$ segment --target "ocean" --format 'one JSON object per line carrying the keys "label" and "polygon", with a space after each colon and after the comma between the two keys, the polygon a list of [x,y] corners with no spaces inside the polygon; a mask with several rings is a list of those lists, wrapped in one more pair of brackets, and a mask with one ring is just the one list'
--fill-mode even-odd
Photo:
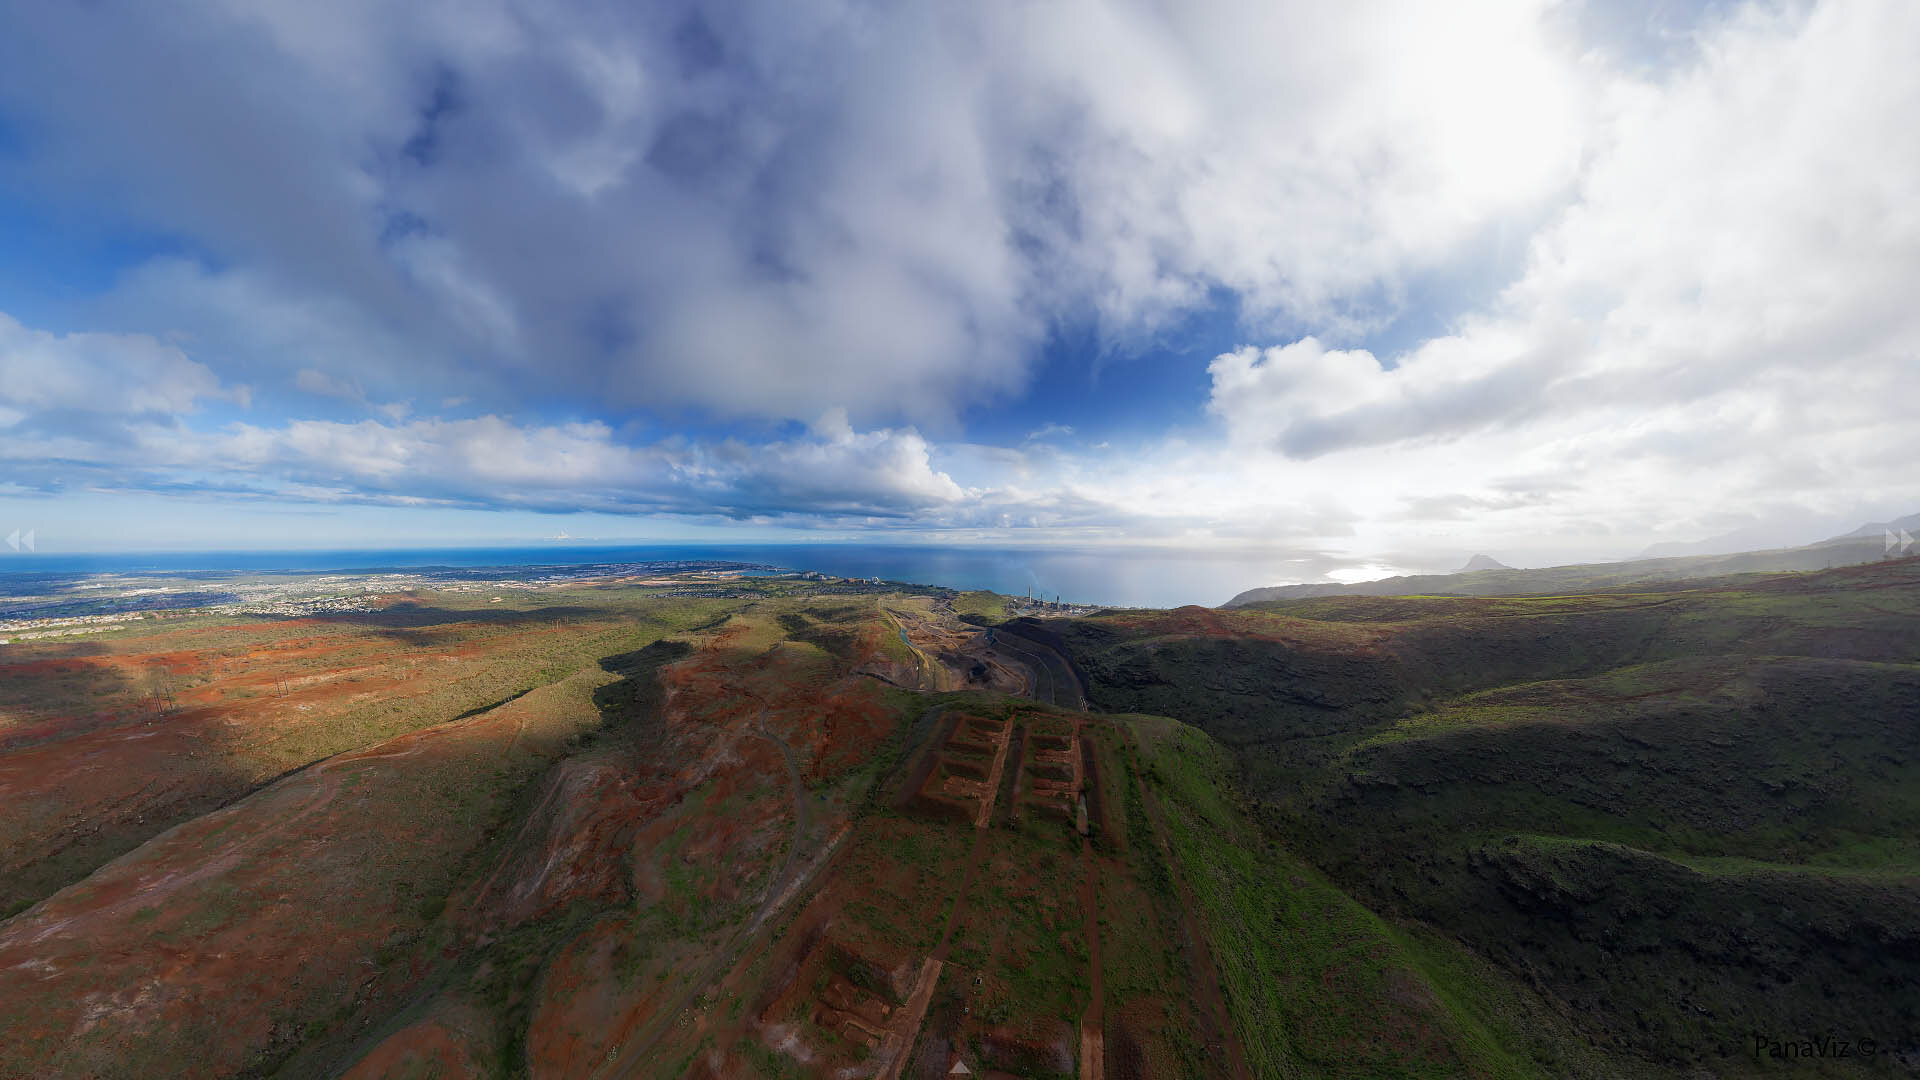
{"label": "ocean", "polygon": [[960,589],[980,589],[1074,603],[1138,607],[1217,606],[1242,590],[1283,581],[1285,568],[1253,554],[1127,548],[1035,549],[834,543],[787,545],[707,545],[703,544],[598,546],[553,543],[541,546],[354,550],[195,552],[104,554],[0,553],[0,576],[69,577],[94,574],[301,573],[544,566],[683,560],[721,560]]}

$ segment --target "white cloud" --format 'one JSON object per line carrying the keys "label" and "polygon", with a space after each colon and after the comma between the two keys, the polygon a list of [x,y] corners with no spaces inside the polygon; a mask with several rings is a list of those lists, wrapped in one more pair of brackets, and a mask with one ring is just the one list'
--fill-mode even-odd
{"label": "white cloud", "polygon": [[1164,9],[1089,3],[1030,6],[997,44],[1021,43],[1029,60],[1008,91],[1034,100],[1020,114],[1041,113],[1062,127],[1056,160],[1076,207],[1075,235],[1057,237],[1076,285],[1091,292],[1106,318],[1123,327],[1194,302],[1212,284],[1235,290],[1258,322],[1272,315],[1346,329],[1391,315],[1394,294],[1410,273],[1444,261],[1491,224],[1530,212],[1575,177],[1592,78],[1577,58],[1578,44],[1555,35],[1549,4],[1276,4],[1255,2],[1182,5]]}
{"label": "white cloud", "polygon": [[[1109,339],[1130,340],[1221,287],[1237,292],[1250,318],[1353,328],[1391,315],[1406,276],[1444,263],[1492,224],[1530,211],[1571,180],[1592,80],[1541,1],[1481,6],[1218,3],[1163,8],[1129,3],[858,7],[773,0],[704,12],[501,3],[205,4],[103,17],[87,8],[30,8],[0,48],[0,101],[45,131],[21,179],[48,198],[98,198],[141,225],[189,237],[217,273],[171,258],[135,275],[97,306],[102,320],[145,330],[182,329],[226,348],[223,364],[324,370],[357,380],[379,398],[611,398],[618,407],[692,405],[723,414],[805,419],[837,406],[863,422],[947,422],[967,407],[1018,393],[1051,321],[1096,312]],[[218,123],[199,102],[221,100]]]}
{"label": "white cloud", "polygon": [[[1920,37],[1920,7],[1896,3],[1819,6],[1808,12],[1744,12],[1703,39],[1699,63],[1658,82],[1617,81],[1575,202],[1536,235],[1525,272],[1488,311],[1461,319],[1458,330],[1382,362],[1363,350],[1329,349],[1313,336],[1267,350],[1244,348],[1214,360],[1211,408],[1257,471],[1322,490],[1365,471],[1368,497],[1394,492],[1401,502],[1368,511],[1379,540],[1399,522],[1413,532],[1576,538],[1587,554],[1638,547],[1638,537],[1707,535],[1794,511],[1802,520],[1920,502],[1913,461],[1920,437],[1911,406],[1920,393],[1920,213],[1906,196],[1920,176],[1920,140],[1909,120],[1920,108],[1920,72],[1902,59],[1904,43]],[[1519,474],[1551,478],[1556,490],[1512,499],[1501,484]],[[1434,515],[1447,500],[1467,513]]]}
{"label": "white cloud", "polygon": [[371,401],[359,384],[312,368],[301,368],[295,375],[294,384],[297,389],[309,394],[346,401],[396,421],[404,420],[413,412],[409,402],[376,403]]}
{"label": "white cloud", "polygon": [[[39,429],[33,452],[91,474],[395,500],[870,520],[877,527],[1050,530],[1059,536],[1310,545],[1384,566],[1452,546],[1526,562],[1501,540],[1527,536],[1539,556],[1619,554],[1656,540],[1869,506],[1912,512],[1920,357],[1920,64],[1920,5],[1890,0],[1723,9],[1653,66],[1577,39],[1569,4],[1060,4],[858,7],[770,2],[708,12],[501,2],[481,6],[248,4],[102,17],[86,6],[26,8],[0,51],[0,101],[49,133],[8,180],[117,206],[138,223],[188,236],[207,259],[154,259],[87,310],[116,334],[59,338],[0,322],[0,339],[94,366],[103,394],[42,356],[0,387],[0,422]],[[1087,450],[1047,444],[1044,427],[1015,449],[948,439],[967,408],[1018,394],[1050,325],[1094,316],[1104,345],[1152,333],[1224,288],[1242,305],[1252,345],[1215,358],[1207,417],[1168,417],[1174,435],[1109,434]],[[310,401],[246,428],[203,430],[183,418],[241,381],[332,396],[376,411],[355,424],[307,418]],[[632,439],[685,410],[812,423],[787,439]],[[1470,303],[1444,289],[1492,247],[1517,251],[1507,287]],[[1443,328],[1405,349],[1357,344],[1437,280],[1419,323]],[[111,431],[48,420],[64,408],[149,415]],[[471,405],[472,419],[423,418],[377,401]],[[583,424],[531,422],[510,414],[599,417]],[[231,102],[217,125],[196,102]]]}
{"label": "white cloud", "polygon": [[784,515],[895,517],[957,501],[963,493],[948,477],[930,468],[926,442],[914,431],[876,430],[750,446],[741,442],[700,443],[677,439],[649,445],[627,445],[603,422],[524,426],[493,415],[464,420],[416,420],[404,423],[296,421],[278,429],[241,425],[205,436],[170,431],[148,448],[155,463],[179,469],[218,469],[241,464],[231,481],[318,485],[344,498],[413,499],[456,505],[735,516]]}
{"label": "white cloud", "polygon": [[1213,386],[1208,409],[1225,421],[1230,437],[1239,443],[1272,444],[1285,448],[1294,444],[1294,434],[1314,421],[1383,399],[1395,393],[1395,384],[1405,379],[1383,369],[1374,356],[1366,350],[1327,350],[1319,340],[1310,336],[1289,345],[1260,350],[1248,346],[1215,358],[1209,366]]}
{"label": "white cloud", "polygon": [[203,400],[244,400],[243,390],[225,387],[209,368],[191,359],[181,349],[145,335],[82,333],[59,335],[29,328],[0,312],[0,400],[17,423],[33,413],[61,411],[107,414],[175,414],[195,411]]}
{"label": "white cloud", "polygon": [[[287,499],[715,516],[905,519],[959,505],[970,496],[931,463],[929,443],[914,429],[854,430],[842,411],[828,415],[811,435],[753,445],[734,439],[698,441],[675,437],[648,444],[627,443],[601,420],[527,425],[493,414],[467,419],[407,418],[404,407],[371,407],[385,418],[349,422],[299,418],[276,424],[231,423],[207,429],[188,423],[202,399],[233,397],[205,368],[174,347],[137,337],[46,334],[0,314],[0,419],[13,431],[0,447],[15,479],[44,490],[208,489]],[[307,393],[368,405],[358,385],[313,369],[302,369],[294,382]],[[105,427],[75,414],[126,414]]]}

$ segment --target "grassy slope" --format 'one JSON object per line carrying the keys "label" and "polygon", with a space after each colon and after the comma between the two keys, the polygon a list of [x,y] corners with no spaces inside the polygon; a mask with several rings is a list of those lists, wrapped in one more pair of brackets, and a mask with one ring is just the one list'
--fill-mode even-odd
{"label": "grassy slope", "polygon": [[[593,697],[613,676],[590,667],[500,708],[514,720],[512,741],[449,735],[399,768],[378,757],[334,759],[327,774],[341,776],[337,798],[317,771],[297,775],[257,793],[224,813],[186,823],[50,899],[42,924],[74,914],[89,919],[89,945],[108,943],[110,962],[89,962],[59,994],[0,984],[10,1022],[0,1024],[0,1042],[16,1064],[31,1063],[47,1075],[157,1075],[191,1046],[212,1071],[270,1067],[298,1041],[322,1036],[366,1008],[377,1008],[408,976],[403,960],[435,926],[458,879],[463,855],[504,817],[517,789],[599,724]],[[168,970],[178,1013],[162,1023],[137,1013],[97,1027],[82,1039],[49,1039],[70,1000],[85,994],[98,998],[153,978],[154,966],[176,956]],[[155,894],[128,917],[115,907],[97,915],[102,896],[179,873],[194,866],[198,881]],[[291,947],[304,952],[302,978],[289,983],[271,973]],[[307,944],[315,911],[328,911],[326,943]],[[243,977],[213,975],[227,956],[248,970]],[[51,1022],[36,1026],[36,1009],[53,1010]]]}
{"label": "grassy slope", "polygon": [[[1920,640],[1920,561],[1732,590],[1512,599],[1325,598],[1225,612],[1130,613],[1059,623],[1099,707],[1171,715],[1121,717],[1100,747],[1110,830],[1100,838],[1109,1066],[1124,1057],[1123,1006],[1161,988],[1149,1011],[1127,1018],[1146,1042],[1144,1075],[1210,1075],[1219,1060],[1199,1044],[1191,970],[1175,950],[1183,887],[1194,896],[1246,1057],[1258,1076],[1616,1076],[1750,1073],[1751,1031],[1898,1040],[1920,1027],[1909,987],[1920,979],[1920,844]],[[593,897],[473,941],[440,900],[501,859],[538,793],[539,761],[464,780],[446,810],[409,798],[413,814],[458,821],[465,843],[428,872],[410,871],[407,925],[376,960],[396,985],[338,1009],[331,1003],[289,1013],[282,1073],[317,1076],[450,999],[485,1017],[479,1045],[501,1076],[525,1069],[536,992],[561,955],[592,928],[623,919],[621,969],[648,980],[723,937],[746,909],[702,901],[699,863],[658,898]],[[1086,1004],[1078,953],[1052,931],[1074,925],[1066,899],[995,866],[1065,867],[1064,835],[1033,822],[992,830],[982,890],[955,943],[954,970],[987,976],[978,997],[949,1001],[1067,1025]],[[874,805],[868,793],[900,764],[907,724],[935,700],[985,713],[1010,704],[992,696],[884,693],[897,732],[808,786],[831,804],[868,806],[843,856],[851,872],[888,878],[900,890],[842,911],[854,938],[888,950],[925,950],[942,927],[920,893],[950,880],[967,832]],[[661,603],[618,591],[588,604],[632,619],[626,642],[713,633],[733,615],[736,649],[756,655],[778,643],[798,679],[899,641],[869,600],[773,585],[761,599]],[[581,681],[595,708],[539,753],[648,755],[661,655],[634,653]],[[711,1047],[702,1042],[658,1062],[675,1076]],[[515,675],[538,683],[561,673],[532,664]],[[711,1003],[720,1015],[738,1015],[744,994]],[[715,817],[694,791],[686,821]],[[1002,932],[1020,943],[1021,963],[1008,966]],[[791,1061],[766,1057],[764,1074],[787,1075]],[[692,831],[667,834],[661,850],[692,842]]]}
{"label": "grassy slope", "polygon": [[[1912,1031],[1919,1020],[1911,996],[1886,981],[1920,975],[1920,872],[1911,838],[1920,822],[1920,736],[1909,720],[1920,713],[1920,667],[1852,662],[1798,660],[1756,663],[1713,691],[1678,690],[1603,704],[1565,700],[1617,688],[1618,679],[1583,680],[1527,690],[1557,704],[1447,709],[1443,724],[1419,719],[1361,745],[1343,760],[1349,774],[1331,781],[1292,819],[1297,847],[1388,909],[1448,926],[1514,969],[1540,973],[1607,1038],[1678,1066],[1695,1057],[1737,1058],[1748,1026],[1759,1031]],[[1377,844],[1382,835],[1419,854],[1388,856]],[[1363,831],[1332,826],[1367,821]]]}
{"label": "grassy slope", "polygon": [[[421,942],[416,962],[434,969],[410,1008],[354,1038],[351,1054],[333,1037],[314,1040],[283,1074],[312,1075],[320,1062],[350,1061],[385,1037],[455,1005],[484,1016],[493,1053],[489,1074],[509,1077],[541,1072],[539,1058],[560,1022],[540,1009],[575,993],[629,1000],[671,997],[739,946],[742,968],[691,1002],[731,1028],[751,1018],[774,951],[767,939],[750,947],[737,936],[784,847],[748,852],[736,844],[699,843],[737,818],[736,812],[695,790],[670,813],[678,826],[657,843],[644,842],[625,858],[664,866],[664,894],[590,897],[474,941],[455,911]],[[906,874],[905,892],[872,891],[842,910],[840,926],[853,944],[884,950],[926,950],[944,924],[926,919],[926,891],[943,889],[960,854],[971,831],[898,814],[876,799],[876,786],[898,768],[909,724],[934,702],[1006,710],[1010,702],[984,694],[922,695],[872,684],[892,725],[853,755],[812,760],[813,750],[777,709],[767,722],[797,747],[815,809],[811,848],[822,846],[835,814],[851,810],[860,822],[844,844],[836,874]],[[707,660],[728,672],[711,684],[692,684],[678,692],[677,709],[697,727],[739,712],[748,691],[792,708],[806,705],[815,684],[833,681],[877,650],[905,649],[886,610],[917,601],[893,593],[870,597],[786,587],[762,597],[727,603],[685,640],[726,643],[722,653]],[[658,657],[613,666],[624,678],[603,688],[596,698],[606,722],[585,754],[631,755],[647,768],[697,767],[700,755],[658,741]],[[698,1075],[710,1053],[730,1051],[721,1074],[812,1075],[756,1041],[706,1032],[682,1041],[671,1030],[632,1066],[634,1075]],[[518,825],[497,829],[493,843],[468,858],[470,874],[501,864]],[[592,942],[612,942],[617,991],[583,961]],[[1024,1003],[1060,1014],[1058,979],[1018,988]],[[756,858],[759,869],[719,902],[710,895],[713,876],[736,872]],[[610,1062],[624,1032],[585,1029],[582,1038],[616,1043],[597,1057]],[[512,819],[526,820],[536,787],[528,786]],[[784,924],[777,921],[763,932],[779,943]],[[578,987],[554,992],[557,978]],[[833,1038],[809,1026],[809,1038]]]}
{"label": "grassy slope", "polygon": [[1130,718],[1140,750],[1138,763],[1162,811],[1180,872],[1199,900],[1236,1026],[1255,1074],[1263,1077],[1628,1076],[1616,1063],[1602,1063],[1537,996],[1499,976],[1455,943],[1429,931],[1413,931],[1383,919],[1358,903],[1303,859],[1271,844],[1235,798],[1231,756],[1199,730],[1162,718]]}
{"label": "grassy slope", "polygon": [[1008,597],[985,591],[968,591],[957,594],[950,603],[956,615],[974,615],[997,621],[1009,617]]}
{"label": "grassy slope", "polygon": [[[227,803],[274,778],[330,756],[453,719],[558,681],[634,643],[710,621],[723,601],[638,596],[634,591],[571,590],[558,602],[549,595],[517,596],[498,606],[470,593],[421,593],[380,612],[295,621],[236,622],[199,615],[137,623],[105,643],[49,642],[10,648],[9,662],[83,655],[100,648],[135,658],[186,656],[188,672],[170,683],[181,697],[203,690],[192,706],[229,708],[241,723],[218,726],[191,758],[151,759],[145,786],[170,795],[150,797],[143,788],[130,811],[74,829],[64,805],[14,800],[0,810],[0,917],[17,913],[160,833]],[[145,686],[101,686],[101,681],[21,675],[0,667],[0,685],[11,712],[35,718],[115,714],[112,725],[132,733],[174,717],[139,709]],[[277,689],[325,679],[342,668],[355,669],[338,694],[319,706],[287,704]],[[263,670],[275,677],[265,692],[243,679]],[[217,667],[242,677],[222,683],[203,672]],[[48,736],[43,749],[56,749],[60,738]]]}
{"label": "grassy slope", "polygon": [[[1065,629],[1099,706],[1170,714],[1197,723],[1231,747],[1253,811],[1286,846],[1270,860],[1305,859],[1327,872],[1288,878],[1342,889],[1384,918],[1382,931],[1497,1048],[1537,1064],[1591,1039],[1655,1070],[1750,1073],[1753,1030],[1793,1039],[1831,1030],[1902,1046],[1920,1026],[1910,985],[1920,977],[1920,887],[1912,838],[1920,824],[1920,618],[1920,561],[1910,560],[1740,587],[1655,594],[1509,599],[1321,598],[1229,612],[1088,619]],[[1258,835],[1232,831],[1215,812],[1191,836],[1230,879],[1259,882]],[[1272,882],[1206,901],[1231,922],[1260,926]],[[1550,1025],[1497,1023],[1518,1000],[1575,1020],[1582,1038],[1538,1037]],[[1287,1016],[1285,994],[1264,977],[1248,983],[1277,998],[1253,1012]],[[1477,1046],[1471,1027],[1449,1036],[1450,1045]]]}
{"label": "grassy slope", "polygon": [[[423,648],[475,646],[457,678],[421,678],[420,692],[401,703],[380,701],[335,712],[300,745],[276,737],[271,752],[296,762],[418,730],[533,687],[503,709],[529,720],[471,755],[408,759],[405,768],[382,768],[349,778],[352,806],[371,808],[326,839],[354,860],[321,878],[290,862],[283,871],[335,895],[351,917],[372,909],[390,924],[369,941],[349,987],[315,963],[300,1000],[261,1000],[255,1014],[273,1008],[271,1035],[256,1039],[246,1024],[222,1034],[228,1043],[252,1043],[251,1068],[291,1075],[331,1075],[377,1039],[453,999],[478,1023],[482,1055],[495,1054],[501,1076],[523,1072],[533,997],[549,964],[597,921],[625,915],[643,952],[697,949],[745,911],[698,895],[697,873],[665,879],[665,900],[653,904],[591,896],[511,926],[476,930],[458,903],[511,854],[559,765],[657,758],[658,669],[685,651],[674,641],[705,640],[736,614],[754,610],[736,647],[758,649],[783,640],[780,671],[792,671],[800,694],[832,667],[824,650],[783,636],[772,615],[805,612],[811,626],[825,610],[877,637],[884,625],[866,597],[824,596],[774,583],[734,598],[672,598],[633,588],[567,589],[562,597],[516,596],[494,606],[460,594],[426,595],[400,609],[304,624],[219,625],[200,619],[224,637],[201,647],[249,648],[290,635],[367,643],[402,663]],[[226,885],[215,881],[219,911],[195,898],[160,913],[136,912],[125,932],[130,938],[166,930],[192,958],[198,934],[228,926],[257,938],[286,932],[247,914],[261,899],[252,880]],[[81,1044],[36,1049],[50,1061],[129,1061],[133,1052],[171,1053],[169,1038],[116,1022]],[[298,830],[300,819],[246,814],[254,801],[272,810],[297,776],[266,787],[234,809],[247,828]],[[820,762],[819,798],[825,807],[872,779],[838,758]],[[532,625],[555,631],[539,645],[488,651],[489,628]],[[0,1063],[27,1051],[17,1015],[0,1024]],[[688,818],[728,820],[726,806],[705,807],[697,790],[683,804]],[[195,1025],[220,1024],[226,1006],[204,1015],[187,1014],[174,1026],[189,1037]],[[94,878],[59,893],[80,904]],[[790,802],[781,776],[771,797],[784,809]],[[660,853],[686,841],[683,830],[665,836]],[[187,844],[199,822],[190,818],[174,848]],[[0,982],[0,999],[33,987]],[[358,941],[343,933],[333,952],[355,949]],[[197,624],[182,619],[162,627],[171,633]]]}

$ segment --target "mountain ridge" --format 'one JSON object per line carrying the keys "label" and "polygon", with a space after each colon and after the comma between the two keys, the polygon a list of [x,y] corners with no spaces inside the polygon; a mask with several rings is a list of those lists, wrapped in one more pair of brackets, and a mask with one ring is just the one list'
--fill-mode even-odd
{"label": "mountain ridge", "polygon": [[[1885,544],[1885,532],[1920,528],[1920,513],[1883,523],[1868,523],[1849,533],[1802,546],[1718,555],[1673,556],[1528,569],[1505,568],[1467,568],[1447,574],[1407,575],[1354,583],[1314,583],[1259,587],[1241,591],[1221,606],[1230,608],[1265,602],[1327,596],[1453,595],[1470,596],[1514,596],[1547,594],[1576,590],[1652,588],[1676,583],[1747,574],[1821,570],[1876,561],[1890,556]],[[1486,556],[1476,555],[1469,567]]]}

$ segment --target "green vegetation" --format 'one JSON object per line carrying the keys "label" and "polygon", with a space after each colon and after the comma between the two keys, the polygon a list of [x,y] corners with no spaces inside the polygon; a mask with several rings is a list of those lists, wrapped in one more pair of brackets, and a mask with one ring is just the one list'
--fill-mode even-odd
{"label": "green vegetation", "polygon": [[[1523,597],[1311,597],[1221,611],[1124,612],[1016,623],[1064,703],[1082,681],[1095,712],[936,686],[966,685],[962,617],[1005,618],[1001,597],[776,581],[740,582],[729,596],[666,596],[631,587],[515,594],[498,605],[470,592],[416,595],[381,612],[300,624],[154,619],[101,642],[139,678],[56,664],[44,683],[0,668],[0,700],[36,718],[93,691],[114,710],[145,702],[255,710],[271,722],[235,726],[202,801],[296,770],[219,817],[185,799],[32,869],[37,890],[184,815],[195,851],[301,851],[300,860],[248,855],[163,902],[108,909],[108,930],[178,951],[290,930],[283,898],[322,881],[347,951],[315,938],[297,990],[273,999],[273,1036],[246,1064],[262,1076],[331,1074],[410,1025],[459,1017],[459,1048],[499,1077],[564,1072],[794,1076],[867,1067],[928,959],[945,965],[912,1050],[917,1071],[951,1059],[1027,1077],[1076,1075],[1082,1020],[1098,1013],[1109,1074],[1203,1078],[1242,1060],[1256,1077],[1692,1077],[1765,1074],[1753,1036],[1873,1038],[1904,1049],[1920,1025],[1920,562],[1912,561],[1687,589]],[[116,1060],[116,1031],[74,1042],[81,1072]],[[1059,786],[1091,763],[1083,840]],[[973,816],[1005,729],[1005,763],[985,828]],[[1898,1068],[1892,1056],[1863,1066],[1792,1065],[1796,1075],[1869,1075]],[[224,1038],[212,1016],[191,1015],[176,1029],[211,1045]],[[96,876],[60,894],[70,902],[115,896]],[[118,943],[85,964],[130,956]]]}
{"label": "green vegetation", "polygon": [[1010,618],[1009,597],[986,591],[965,591],[953,597],[951,604],[954,613],[961,616],[973,616],[995,622]]}
{"label": "green vegetation", "polygon": [[[1749,1074],[1753,1033],[1849,1031],[1903,1045],[1920,1026],[1920,951],[1920,727],[1920,559],[1681,591],[1514,598],[1315,597],[1234,610],[1094,617],[1060,627],[1099,707],[1174,715],[1211,733],[1140,721],[1149,775],[1175,841],[1179,874],[1197,894],[1256,1073],[1340,1076],[1343,1065],[1314,1056],[1353,1042],[1375,1048],[1350,1075],[1420,1075],[1459,1068],[1486,1075]],[[1426,1018],[1390,1039],[1366,1026],[1377,1015]]]}
{"label": "green vegetation", "polygon": [[1304,861],[1267,843],[1252,820],[1233,802],[1232,761],[1222,749],[1197,730],[1153,717],[1132,720],[1154,800],[1161,808],[1180,877],[1196,897],[1241,1041],[1255,1075],[1277,1077],[1620,1076],[1628,1070],[1598,1065],[1559,1019],[1518,989],[1462,975],[1473,963],[1455,947],[1429,935],[1418,943],[1347,895]]}
{"label": "green vegetation", "polygon": [[[192,755],[150,756],[142,764],[166,777],[136,812],[109,816],[76,835],[49,834],[62,818],[33,800],[16,798],[0,809],[0,911],[17,912],[172,826],[214,810],[267,782],[328,757],[479,712],[567,677],[604,657],[709,621],[726,601],[581,589],[562,604],[543,594],[514,594],[498,605],[470,593],[418,593],[384,610],[305,620],[220,621],[203,614],[135,622],[110,643],[111,654],[148,673],[139,679],[124,678],[114,666],[80,663],[52,671],[29,665],[0,665],[0,701],[22,720],[41,720],[60,737],[85,736],[91,729],[157,721],[192,706],[232,712],[242,720],[198,741]],[[45,654],[61,658],[77,646],[56,641],[9,648],[8,660]],[[10,744],[9,751],[58,743],[51,735]],[[157,696],[154,673],[164,673],[165,696]]]}

